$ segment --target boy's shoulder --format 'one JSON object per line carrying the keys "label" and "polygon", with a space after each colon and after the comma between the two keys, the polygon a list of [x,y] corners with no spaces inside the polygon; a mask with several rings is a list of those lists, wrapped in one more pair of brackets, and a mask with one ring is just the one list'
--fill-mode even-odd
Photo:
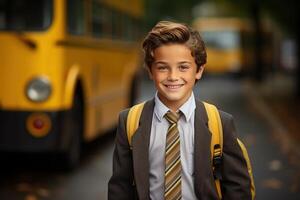
{"label": "boy's shoulder", "polygon": [[128,113],[130,109],[131,108],[127,108],[119,112],[119,116],[122,118],[128,115]]}
{"label": "boy's shoulder", "polygon": [[[223,120],[227,121],[228,120],[233,119],[233,116],[229,113],[225,111],[224,111],[217,105],[209,102],[209,104],[210,104],[214,105],[217,109],[222,120],[223,122]],[[200,107],[200,108],[205,110],[204,101],[203,101],[199,99],[195,98],[196,103],[196,107]]]}
{"label": "boy's shoulder", "polygon": [[139,105],[144,104],[143,107],[143,108],[147,107],[145,108],[148,109],[152,107],[154,107],[154,99],[148,99],[148,100],[141,102],[135,104],[130,107],[123,109],[125,110],[120,111],[119,116],[123,117],[127,116],[131,108],[132,109],[134,107],[138,106]]}

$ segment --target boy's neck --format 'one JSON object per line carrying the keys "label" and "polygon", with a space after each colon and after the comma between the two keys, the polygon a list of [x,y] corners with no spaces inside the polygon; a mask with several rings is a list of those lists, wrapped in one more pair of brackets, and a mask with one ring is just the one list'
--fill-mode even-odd
{"label": "boy's neck", "polygon": [[179,101],[172,101],[168,99],[167,99],[163,96],[158,93],[158,97],[162,103],[172,111],[175,112],[177,112],[182,105],[187,102],[190,97],[192,93],[191,91],[191,94],[189,96],[188,95],[186,99],[182,99]]}

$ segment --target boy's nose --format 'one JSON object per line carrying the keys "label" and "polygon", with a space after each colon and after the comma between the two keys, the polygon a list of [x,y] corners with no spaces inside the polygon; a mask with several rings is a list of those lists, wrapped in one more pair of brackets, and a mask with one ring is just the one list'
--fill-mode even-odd
{"label": "boy's nose", "polygon": [[171,70],[168,75],[168,80],[173,81],[178,79],[178,74],[175,70]]}

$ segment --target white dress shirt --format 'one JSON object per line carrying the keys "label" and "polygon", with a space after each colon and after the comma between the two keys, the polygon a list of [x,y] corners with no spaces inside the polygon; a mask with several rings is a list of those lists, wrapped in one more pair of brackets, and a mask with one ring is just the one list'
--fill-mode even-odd
{"label": "white dress shirt", "polygon": [[[156,93],[155,98],[155,103],[152,122],[150,141],[149,150],[149,160],[150,170],[149,174],[150,192],[150,200],[164,200],[164,181],[165,159],[165,152],[166,136],[169,125],[168,121],[163,117],[170,109],[161,102]],[[178,122],[178,128],[180,136],[180,150],[182,171],[181,176],[182,184],[182,200],[196,200],[194,188],[193,174],[194,170],[193,168],[194,140],[194,116],[196,105],[195,100],[193,92],[188,100],[178,109],[183,113],[180,118]]]}

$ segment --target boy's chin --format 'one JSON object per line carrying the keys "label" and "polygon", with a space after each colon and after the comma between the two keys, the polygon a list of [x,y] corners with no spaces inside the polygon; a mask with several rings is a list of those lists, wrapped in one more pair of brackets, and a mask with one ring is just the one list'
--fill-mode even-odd
{"label": "boy's chin", "polygon": [[168,102],[169,103],[179,103],[186,100],[187,98],[181,95],[177,94],[159,94],[160,99],[166,103]]}

